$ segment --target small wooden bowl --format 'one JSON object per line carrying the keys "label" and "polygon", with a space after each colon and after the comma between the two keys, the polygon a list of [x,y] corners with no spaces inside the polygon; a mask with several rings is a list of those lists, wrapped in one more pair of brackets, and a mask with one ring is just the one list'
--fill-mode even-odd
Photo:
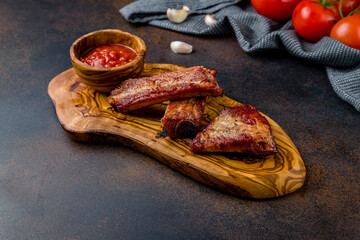
{"label": "small wooden bowl", "polygon": [[[89,33],[77,39],[72,45],[70,49],[70,55],[72,64],[78,76],[90,87],[98,91],[107,93],[110,92],[123,81],[129,78],[135,78],[139,76],[143,70],[146,54],[146,47],[144,41],[140,38],[127,32],[114,29],[106,29]],[[137,54],[136,58],[127,64],[117,67],[105,68],[107,67],[94,67],[82,62],[79,60],[88,50],[104,44],[121,44],[133,48]]]}

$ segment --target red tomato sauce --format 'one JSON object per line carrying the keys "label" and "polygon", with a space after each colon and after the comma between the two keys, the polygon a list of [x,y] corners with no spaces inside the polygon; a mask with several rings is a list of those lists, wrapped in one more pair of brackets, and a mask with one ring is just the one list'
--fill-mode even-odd
{"label": "red tomato sauce", "polygon": [[91,66],[100,67],[116,67],[124,65],[130,62],[136,58],[137,54],[132,48],[119,44],[112,44],[108,45],[101,45],[95,48],[88,51],[84,56],[79,59],[83,62]]}

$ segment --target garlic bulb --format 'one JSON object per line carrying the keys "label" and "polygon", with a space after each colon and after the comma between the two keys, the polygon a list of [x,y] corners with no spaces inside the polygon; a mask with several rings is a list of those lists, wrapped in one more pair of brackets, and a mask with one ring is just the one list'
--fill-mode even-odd
{"label": "garlic bulb", "polygon": [[184,42],[178,41],[172,41],[170,45],[171,48],[174,53],[187,54],[192,52],[193,48],[190,44]]}
{"label": "garlic bulb", "polygon": [[207,26],[211,26],[215,24],[217,22],[213,13],[212,15],[208,14],[207,14],[204,19],[205,23]]}
{"label": "garlic bulb", "polygon": [[167,16],[169,19],[171,21],[175,23],[180,23],[184,21],[187,17],[188,16],[188,12],[190,11],[189,7],[185,6],[183,6],[183,8],[179,10],[175,9],[167,9]]}

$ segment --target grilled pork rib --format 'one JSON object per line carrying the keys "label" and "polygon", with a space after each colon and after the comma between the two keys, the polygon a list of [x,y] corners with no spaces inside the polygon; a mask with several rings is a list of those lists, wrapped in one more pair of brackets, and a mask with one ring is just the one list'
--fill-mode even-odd
{"label": "grilled pork rib", "polygon": [[124,113],[165,101],[183,98],[187,98],[205,96],[218,96],[223,94],[223,89],[219,87],[218,83],[211,73],[212,70],[208,70],[201,66],[198,66],[172,72],[160,74],[150,77],[146,77],[134,79],[129,79],[120,84],[117,88],[113,90],[108,98],[110,105],[114,106],[119,112]]}
{"label": "grilled pork rib", "polygon": [[201,132],[197,134],[196,138],[190,142],[191,152],[237,152],[256,155],[269,155],[277,152],[277,147],[271,132],[270,125],[266,119],[259,113],[255,107],[247,104],[243,104],[237,106],[224,108],[216,118]]}
{"label": "grilled pork rib", "polygon": [[191,138],[195,137],[200,130],[201,126],[201,122],[203,114],[206,104],[206,97],[201,97],[197,98],[188,98],[175,100],[171,101],[168,105],[164,116],[161,120],[161,125],[164,131],[166,131],[167,135],[172,138]]}

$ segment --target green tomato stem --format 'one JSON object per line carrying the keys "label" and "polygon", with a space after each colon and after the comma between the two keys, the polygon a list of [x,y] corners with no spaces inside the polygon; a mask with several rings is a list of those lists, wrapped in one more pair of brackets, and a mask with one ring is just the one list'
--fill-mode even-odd
{"label": "green tomato stem", "polygon": [[341,19],[344,18],[342,11],[343,0],[340,0],[339,9],[339,13],[341,17]]}

